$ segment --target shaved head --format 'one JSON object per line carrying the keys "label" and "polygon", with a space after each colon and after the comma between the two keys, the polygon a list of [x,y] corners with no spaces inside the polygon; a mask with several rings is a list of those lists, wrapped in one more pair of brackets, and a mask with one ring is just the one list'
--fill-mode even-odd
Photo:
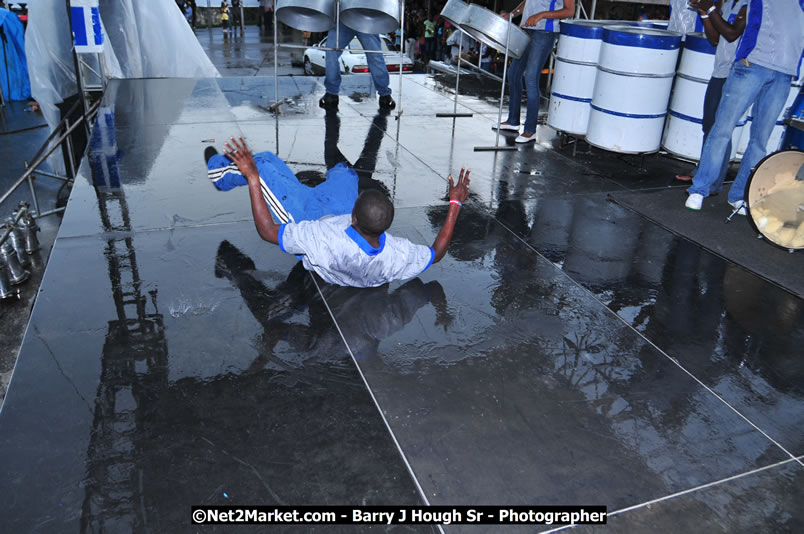
{"label": "shaved head", "polygon": [[394,208],[392,203],[384,194],[376,190],[370,189],[362,192],[358,197],[355,203],[352,214],[360,230],[372,237],[378,237],[390,227],[394,217]]}

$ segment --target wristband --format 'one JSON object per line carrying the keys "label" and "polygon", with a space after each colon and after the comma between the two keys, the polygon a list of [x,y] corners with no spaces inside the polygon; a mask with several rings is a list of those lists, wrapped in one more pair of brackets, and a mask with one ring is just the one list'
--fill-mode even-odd
{"label": "wristband", "polygon": [[709,17],[709,15],[700,15],[700,18],[703,19],[708,19]]}
{"label": "wristband", "polygon": [[707,13],[705,14],[710,15],[714,10],[715,12],[716,6],[712,5],[706,12]]}
{"label": "wristband", "polygon": [[456,204],[460,207],[462,207],[462,203],[460,201],[456,200],[449,200],[450,204]]}

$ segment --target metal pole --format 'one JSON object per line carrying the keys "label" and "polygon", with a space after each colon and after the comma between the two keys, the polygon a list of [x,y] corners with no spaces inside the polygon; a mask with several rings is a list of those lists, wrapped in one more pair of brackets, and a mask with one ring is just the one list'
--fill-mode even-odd
{"label": "metal pole", "polygon": [[241,1],[240,10],[240,22],[241,36],[243,35],[244,31],[244,8]]}
{"label": "metal pole", "polygon": [[[79,126],[84,119],[82,117],[65,131],[54,144],[54,145],[37,158],[36,158],[34,162],[17,181],[0,199],[0,205],[23,183],[27,180],[28,176],[34,172],[36,168],[44,162],[61,144]],[[90,111],[90,115],[100,106],[100,102],[97,102]]]}
{"label": "metal pole", "polygon": [[[453,113],[457,113],[458,98],[459,92],[460,77],[461,71],[462,49],[463,39],[463,35],[460,35],[459,44],[459,51],[457,65],[457,70],[456,81],[454,102],[454,106]],[[454,31],[460,31],[459,29]]]}
{"label": "metal pole", "polygon": [[597,4],[597,0],[593,0],[592,5],[591,14],[589,18],[591,20],[595,19],[596,10]]}
{"label": "metal pole", "polygon": [[[68,23],[70,26],[71,44],[72,48],[78,95],[82,105],[81,111],[83,116],[86,116],[88,110],[88,106],[83,89],[81,72],[78,55],[75,46],[75,39],[72,30],[72,19],[71,4],[70,0],[65,0],[68,18]],[[89,128],[87,124],[88,120],[85,124],[87,135],[89,135]]]}
{"label": "metal pole", "polygon": [[[274,74],[275,96],[275,104],[279,102],[278,75],[278,23],[276,13],[276,8],[274,8],[273,13],[274,39]],[[279,111],[277,108],[277,114]],[[278,152],[278,145],[277,150]]]}
{"label": "metal pole", "polygon": [[405,12],[405,0],[402,0],[400,8],[400,31],[399,78],[399,88],[397,97],[399,102],[397,117],[398,119],[402,114],[403,109],[402,100],[402,87],[403,79],[402,79],[404,63],[404,51],[405,45],[404,34]]}
{"label": "metal pole", "polygon": [[516,150],[516,147],[510,147],[508,146],[500,147],[499,143],[502,111],[504,100],[505,85],[507,74],[507,69],[509,54],[509,48],[511,29],[513,25],[509,18],[508,25],[509,23],[506,39],[504,62],[504,68],[502,80],[502,84],[500,101],[498,113],[498,120],[497,124],[495,145],[492,147],[481,147],[477,146],[473,149],[477,151]]}

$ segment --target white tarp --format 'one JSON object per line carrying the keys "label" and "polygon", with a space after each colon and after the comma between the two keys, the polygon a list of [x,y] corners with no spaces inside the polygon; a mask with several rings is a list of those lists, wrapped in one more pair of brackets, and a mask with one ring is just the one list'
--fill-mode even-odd
{"label": "white tarp", "polygon": [[[99,0],[100,14],[106,39],[103,53],[106,78],[199,78],[220,77],[219,73],[207,56],[174,0]],[[68,20],[66,2],[62,0],[41,0],[29,3],[29,18],[25,44],[31,82],[32,97],[38,102],[51,129],[60,123],[60,113],[56,106],[66,98],[77,93],[72,37]]]}

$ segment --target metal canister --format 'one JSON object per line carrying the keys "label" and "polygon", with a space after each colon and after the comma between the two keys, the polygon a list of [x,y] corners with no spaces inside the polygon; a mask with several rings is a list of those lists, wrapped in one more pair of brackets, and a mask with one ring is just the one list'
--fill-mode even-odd
{"label": "metal canister", "polygon": [[7,268],[9,281],[13,285],[19,284],[25,281],[29,277],[30,273],[22,267],[19,261],[17,253],[10,241],[11,240],[6,240],[0,248],[0,263],[4,263]]}
{"label": "metal canister", "polygon": [[11,284],[9,278],[7,266],[5,264],[1,259],[0,262],[0,299],[5,299],[16,295],[18,293],[11,288]]}
{"label": "metal canister", "polygon": [[31,263],[25,251],[25,238],[22,231],[11,221],[5,226],[11,230],[7,242],[10,242],[17,255],[18,261],[22,267],[29,267]]}

